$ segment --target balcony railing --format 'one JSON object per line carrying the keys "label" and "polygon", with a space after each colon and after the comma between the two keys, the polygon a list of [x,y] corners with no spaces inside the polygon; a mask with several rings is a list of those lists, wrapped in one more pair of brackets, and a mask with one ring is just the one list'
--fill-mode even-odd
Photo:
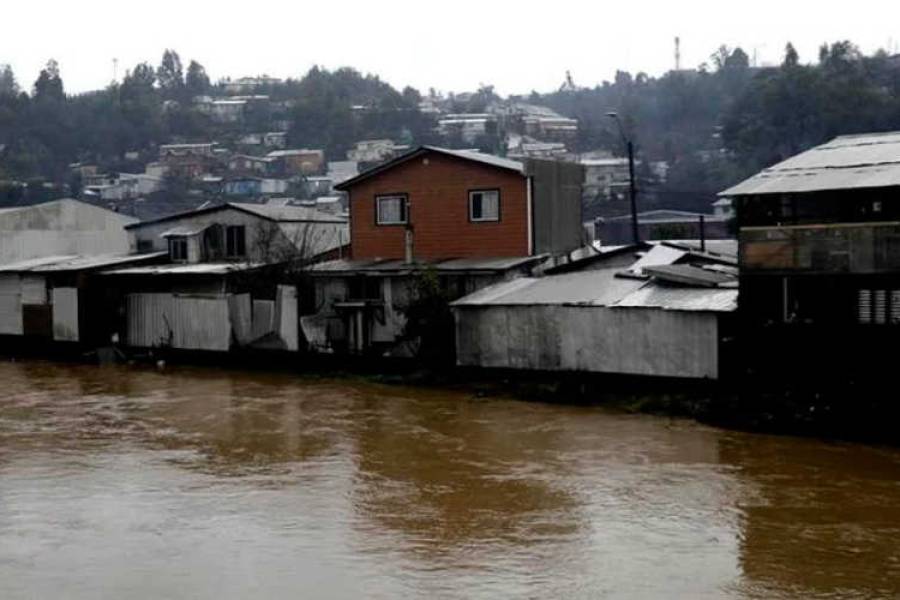
{"label": "balcony railing", "polygon": [[740,229],[740,265],[743,270],[797,271],[841,273],[875,273],[893,271],[900,271],[900,222],[865,223],[756,227],[745,227]]}

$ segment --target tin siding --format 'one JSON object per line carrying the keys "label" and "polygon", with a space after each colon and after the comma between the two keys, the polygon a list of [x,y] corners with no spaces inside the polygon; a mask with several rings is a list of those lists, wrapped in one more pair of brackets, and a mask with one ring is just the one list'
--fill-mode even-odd
{"label": "tin siding", "polygon": [[231,332],[231,325],[229,316],[228,301],[227,297],[209,298],[176,296],[174,300],[172,317],[174,333],[174,347],[184,349],[226,351],[230,348]]}
{"label": "tin siding", "polygon": [[23,335],[23,326],[21,292],[21,287],[18,275],[0,275],[0,334],[11,335]]}
{"label": "tin siding", "polygon": [[22,304],[48,304],[48,297],[45,277],[41,276],[23,275],[21,280],[22,300]]}
{"label": "tin siding", "polygon": [[171,329],[167,315],[171,313],[173,298],[171,294],[159,293],[144,293],[140,294],[128,294],[126,301],[127,323],[127,343],[132,346],[139,347],[156,347],[169,345],[171,337]]}
{"label": "tin siding", "polygon": [[78,288],[53,288],[52,293],[52,305],[53,339],[57,341],[79,341],[79,335]]}

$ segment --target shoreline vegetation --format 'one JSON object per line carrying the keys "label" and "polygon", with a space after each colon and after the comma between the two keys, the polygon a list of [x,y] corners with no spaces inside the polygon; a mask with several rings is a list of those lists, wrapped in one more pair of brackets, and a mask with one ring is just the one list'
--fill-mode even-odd
{"label": "shoreline vegetation", "polygon": [[14,352],[0,349],[0,361],[28,360],[86,364],[118,363],[136,369],[156,368],[161,370],[190,367],[235,371],[280,373],[310,380],[334,379],[357,380],[375,384],[449,390],[469,394],[476,399],[509,398],[520,401],[597,407],[618,412],[690,419],[705,425],[752,433],[813,437],[825,440],[900,446],[900,408],[882,381],[788,381],[765,378],[700,381],[570,372],[538,372],[478,369],[449,366],[430,367],[416,361],[313,355],[276,357],[269,354],[211,355],[192,353],[175,353],[135,355],[123,361],[100,361],[96,352],[80,353]]}

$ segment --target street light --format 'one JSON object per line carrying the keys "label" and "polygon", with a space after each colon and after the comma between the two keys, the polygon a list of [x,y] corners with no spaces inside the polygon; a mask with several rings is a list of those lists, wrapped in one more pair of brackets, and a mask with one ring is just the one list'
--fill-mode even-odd
{"label": "street light", "polygon": [[640,240],[636,202],[637,191],[636,189],[634,169],[634,158],[633,143],[626,135],[620,119],[616,112],[608,112],[606,116],[616,121],[622,141],[627,150],[629,165],[630,199],[632,218],[632,227],[633,243],[639,244]]}

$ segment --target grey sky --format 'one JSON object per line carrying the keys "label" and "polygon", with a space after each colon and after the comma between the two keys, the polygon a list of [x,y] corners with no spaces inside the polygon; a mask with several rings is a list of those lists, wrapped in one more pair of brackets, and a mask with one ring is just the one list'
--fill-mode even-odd
{"label": "grey sky", "polygon": [[119,58],[119,76],[142,60],[157,65],[166,46],[178,51],[185,65],[192,57],[203,64],[213,79],[260,74],[298,77],[315,63],[331,68],[345,65],[377,74],[395,86],[413,85],[421,90],[463,91],[473,89],[480,83],[493,83],[502,94],[554,90],[569,69],[578,85],[589,86],[611,78],[617,68],[658,75],[674,65],[673,37],[682,38],[682,64],[689,68],[705,61],[718,45],[741,46],[761,63],[779,62],[786,42],[793,41],[805,63],[814,61],[820,43],[849,38],[867,52],[892,44],[900,48],[900,2],[857,0],[840,11],[823,2],[756,0],[752,2],[555,0],[551,1],[426,0],[246,2],[178,0],[131,1],[83,0],[76,2],[6,0],[0,10],[5,26],[0,41],[0,63],[11,63],[22,86],[29,89],[46,59],[58,59],[67,91],[74,92],[104,87],[112,79],[112,58]]}

